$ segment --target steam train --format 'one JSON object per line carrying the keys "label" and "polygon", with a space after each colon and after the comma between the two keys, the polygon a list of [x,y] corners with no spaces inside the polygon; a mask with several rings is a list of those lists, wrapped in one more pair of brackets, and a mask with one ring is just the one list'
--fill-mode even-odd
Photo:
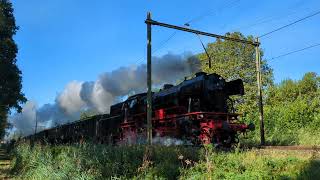
{"label": "steam train", "polygon": [[[187,79],[175,86],[171,84],[165,84],[159,92],[152,92],[152,133],[153,139],[160,138],[169,138],[182,140],[193,145],[209,144],[212,143],[220,146],[229,147],[238,142],[238,135],[242,132],[254,129],[254,124],[248,124],[240,123],[238,119],[240,114],[232,112],[233,106],[231,102],[230,96],[235,95],[244,95],[243,81],[239,79],[227,82],[219,74],[207,74],[203,72],[197,72],[193,78]],[[146,111],[147,93],[141,93],[129,97],[125,101],[115,104],[110,107],[110,113],[93,116],[89,118],[58,126],[50,129],[44,130],[33,135],[28,136],[27,139],[32,139],[36,141],[52,143],[75,143],[85,141],[92,141],[97,143],[116,144],[137,144],[146,142],[147,130]]]}

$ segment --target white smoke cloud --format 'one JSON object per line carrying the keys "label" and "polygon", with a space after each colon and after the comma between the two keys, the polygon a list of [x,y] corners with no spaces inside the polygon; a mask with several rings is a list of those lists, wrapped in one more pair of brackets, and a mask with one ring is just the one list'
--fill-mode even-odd
{"label": "white smoke cloud", "polygon": [[13,115],[10,120],[10,121],[14,126],[17,130],[19,134],[20,133],[24,135],[33,133],[35,128],[36,110],[36,105],[34,102],[30,101],[28,101],[24,106],[21,113]]}
{"label": "white smoke cloud", "polygon": [[[13,115],[10,120],[16,129],[26,135],[31,133],[32,126],[35,120],[35,111],[37,114],[37,118],[40,123],[50,124],[53,126],[79,119],[80,113],[85,110],[89,110],[100,113],[109,113],[109,107],[122,97],[127,95],[132,92],[137,93],[146,91],[146,64],[137,66],[134,65],[126,67],[121,67],[111,72],[107,72],[100,75],[96,81],[83,82],[73,81],[67,84],[65,88],[56,98],[54,104],[46,104],[36,110],[34,102],[27,102],[23,109],[23,113]],[[152,62],[152,79],[154,85],[160,85],[164,83],[175,83],[178,79],[182,79],[186,76],[189,76],[198,70],[199,62],[196,58],[188,54],[180,55],[168,54],[161,57],[153,57]]]}
{"label": "white smoke cloud", "polygon": [[113,95],[109,92],[104,89],[101,83],[101,80],[99,80],[94,84],[91,96],[91,101],[94,106],[93,105],[92,109],[96,109],[98,112],[103,113],[108,113],[109,111],[110,106],[114,103],[114,95]]}
{"label": "white smoke cloud", "polygon": [[85,103],[81,98],[80,96],[80,92],[82,87],[82,83],[81,82],[73,81],[68,84],[67,85],[63,91],[58,97],[59,106],[64,109],[65,109],[66,113],[71,114],[77,113],[79,110],[83,109],[86,104]]}

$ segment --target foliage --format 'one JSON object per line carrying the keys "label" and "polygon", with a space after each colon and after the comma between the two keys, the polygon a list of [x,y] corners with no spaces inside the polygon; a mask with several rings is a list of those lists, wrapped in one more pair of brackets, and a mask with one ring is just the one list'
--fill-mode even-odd
{"label": "foliage", "polygon": [[4,135],[5,129],[7,126],[7,114],[11,108],[15,108],[16,110],[21,111],[21,107],[20,104],[25,102],[26,99],[21,91],[22,86],[21,72],[16,64],[16,55],[18,51],[17,45],[15,43],[13,37],[15,35],[18,28],[15,23],[15,17],[14,19],[12,4],[7,0],[0,0],[0,74],[0,136],[0,140]]}
{"label": "foliage", "polygon": [[[320,145],[319,138],[320,123],[319,119],[320,115],[320,78],[317,74],[312,72],[306,73],[302,79],[298,81],[294,81],[290,79],[285,80],[279,84],[274,84],[272,70],[266,60],[262,60],[262,74],[265,128],[266,137],[269,144],[285,145],[294,144]],[[249,134],[249,140],[242,139],[241,141],[252,145],[259,143],[260,132],[259,127],[257,99],[256,96],[257,92],[255,62],[255,48],[251,45],[246,45],[238,42],[224,41],[218,39],[216,42],[207,44],[207,50],[212,60],[212,68],[208,68],[208,58],[206,54],[202,53],[198,55],[201,62],[201,69],[206,72],[218,74],[229,80],[240,78],[244,81],[245,93],[244,97],[233,97],[238,112],[244,113],[243,119],[246,121],[254,121],[257,128],[254,133]],[[236,32],[234,33],[227,33],[226,36],[245,40],[254,41],[252,36],[245,37],[241,33]],[[260,50],[262,57],[263,52]]]}
{"label": "foliage", "polygon": [[[281,144],[320,144],[318,140],[313,142],[307,141],[303,142],[301,139],[308,140],[304,136],[319,137],[320,121],[320,77],[315,73],[306,73],[302,79],[298,81],[288,80],[283,81],[279,85],[270,87],[267,92],[266,96],[267,96],[265,105],[266,135],[270,142]],[[309,134],[313,132],[313,136]]]}
{"label": "foliage", "polygon": [[[228,41],[228,40],[223,41],[217,38],[217,41],[213,43],[209,43],[207,46],[207,51],[211,58],[212,62],[212,66],[210,69],[208,66],[208,58],[206,54],[202,53],[198,55],[201,63],[201,67],[202,71],[209,73],[216,73],[222,76],[227,80],[242,79],[244,83],[245,93],[244,97],[233,97],[235,98],[238,111],[242,112],[246,114],[252,114],[257,111],[256,100],[257,88],[256,77],[255,50],[254,46],[237,42]],[[273,73],[271,68],[266,62],[266,60],[262,60],[262,81],[264,88],[273,84]],[[253,41],[253,37],[251,36],[246,37],[237,31],[233,33],[227,33],[226,36],[238,39]],[[260,49],[261,56],[263,56],[263,51]]]}

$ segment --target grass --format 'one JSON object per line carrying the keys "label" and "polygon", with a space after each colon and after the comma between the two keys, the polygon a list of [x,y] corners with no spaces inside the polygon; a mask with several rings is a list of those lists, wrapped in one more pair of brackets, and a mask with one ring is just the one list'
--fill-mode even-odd
{"label": "grass", "polygon": [[1,145],[0,150],[0,179],[8,179],[11,177],[9,176],[10,170],[10,166],[11,160],[7,152],[5,147]]}
{"label": "grass", "polygon": [[319,154],[315,152],[286,151],[274,150],[249,150],[251,151],[234,152],[230,153],[214,152],[210,153],[209,158],[202,158],[201,161],[191,168],[185,169],[180,179],[313,179],[320,178],[320,164],[318,160]]}
{"label": "grass", "polygon": [[13,171],[20,179],[42,179],[50,174],[51,179],[94,179],[117,178],[122,178],[126,179],[131,178],[141,178],[145,176],[156,176],[168,179],[175,179],[179,174],[179,169],[182,165],[179,161],[178,156],[182,154],[192,160],[197,161],[198,156],[195,152],[193,148],[179,147],[169,147],[155,146],[147,150],[145,146],[114,147],[103,145],[94,145],[90,144],[66,146],[55,146],[55,147],[36,145],[32,148],[26,144],[21,144],[16,149],[14,153],[15,155]]}
{"label": "grass", "polygon": [[[277,129],[269,133],[267,128],[265,134],[266,140],[266,145],[279,145],[283,146],[292,145],[313,146],[320,146],[320,132],[318,129],[316,130],[309,128],[301,128],[303,129],[293,130],[277,130]],[[255,147],[260,144],[260,132],[259,127],[257,130],[251,133],[250,133],[246,136],[240,136],[240,145],[243,147]]]}
{"label": "grass", "polygon": [[309,179],[320,178],[320,170],[319,153],[310,151],[303,152],[299,151],[261,150],[254,149],[248,150],[243,150],[237,149],[231,152],[223,152],[215,151],[210,145],[202,148],[188,147],[173,147],[153,146],[152,148],[143,146],[126,146],[114,147],[103,145],[98,145],[86,144],[82,145],[56,146],[53,147],[49,146],[36,145],[32,148],[27,144],[21,144],[15,148],[14,154],[15,156],[12,166],[12,172],[17,179]]}

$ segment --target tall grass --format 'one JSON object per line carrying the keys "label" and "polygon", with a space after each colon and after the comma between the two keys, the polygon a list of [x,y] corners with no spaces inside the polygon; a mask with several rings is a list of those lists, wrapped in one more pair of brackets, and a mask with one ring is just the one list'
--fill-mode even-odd
{"label": "tall grass", "polygon": [[238,149],[231,152],[222,152],[214,150],[210,145],[203,148],[187,147],[172,147],[154,146],[150,148],[144,146],[110,147],[112,146],[86,144],[82,145],[56,146],[53,147],[49,146],[36,145],[32,148],[26,144],[19,144],[13,153],[15,155],[12,172],[15,173],[17,179],[125,179],[266,179],[311,178],[320,177],[320,163],[316,160],[318,156],[317,152],[311,153],[285,152],[273,151],[251,150],[246,151]]}
{"label": "tall grass", "polygon": [[294,151],[288,152],[285,151],[259,150],[241,151],[237,150],[233,152],[218,152],[210,150],[210,148],[204,148],[200,161],[190,168],[186,169],[182,169],[180,178],[183,179],[246,179],[320,179],[320,161],[316,160],[320,156],[315,152],[310,152],[310,153]]}
{"label": "tall grass", "polygon": [[[276,127],[271,131],[270,131],[266,127],[265,131],[266,145],[292,145],[313,146],[320,146],[320,129],[318,128],[307,127],[303,128],[295,129],[287,129]],[[248,133],[246,136],[240,136],[240,143],[243,147],[244,146],[254,147],[260,144],[260,130],[258,126],[257,129],[253,132]]]}
{"label": "tall grass", "polygon": [[145,146],[115,147],[104,145],[95,145],[89,144],[65,146],[53,146],[55,147],[36,145],[32,148],[26,144],[21,144],[14,151],[15,157],[13,171],[20,179],[101,179],[118,178],[122,179],[133,178],[155,177],[169,179],[174,179],[179,176],[180,167],[183,166],[178,158],[181,155],[194,161],[198,161],[198,152],[195,148],[181,147],[170,147],[154,146],[148,149]]}

